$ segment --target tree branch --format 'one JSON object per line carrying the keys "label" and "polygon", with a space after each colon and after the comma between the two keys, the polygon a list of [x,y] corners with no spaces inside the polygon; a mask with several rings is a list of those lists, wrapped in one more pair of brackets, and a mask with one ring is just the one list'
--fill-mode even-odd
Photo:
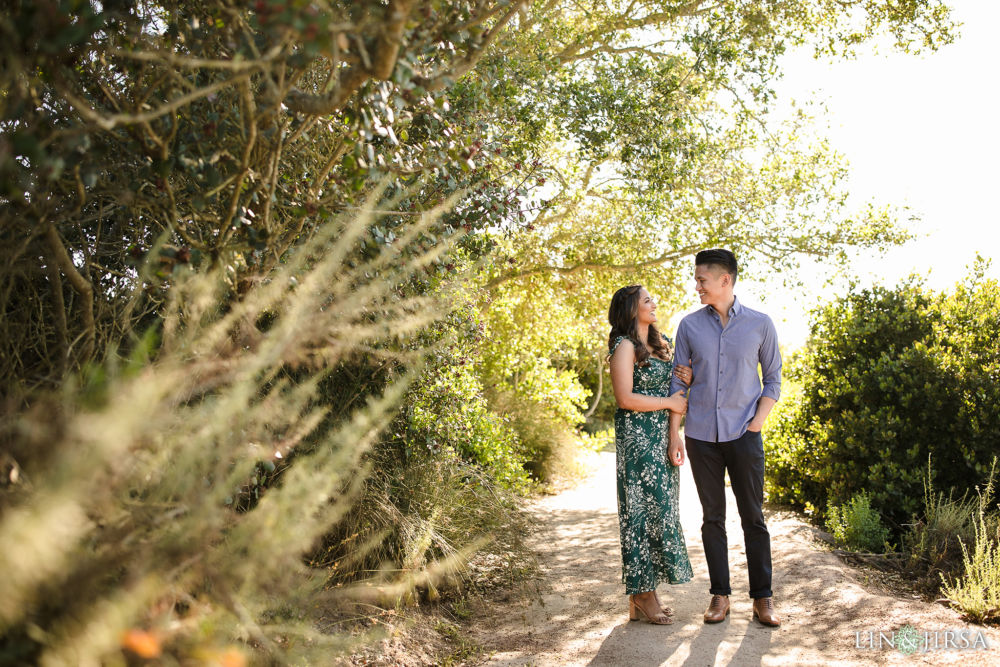
{"label": "tree branch", "polygon": [[640,269],[658,265],[692,255],[704,246],[700,244],[690,245],[648,260],[624,264],[608,264],[596,262],[583,262],[569,267],[549,266],[539,266],[518,271],[492,279],[486,283],[486,288],[492,288],[509,281],[546,273],[555,273],[563,275],[570,275],[585,271],[616,271]]}
{"label": "tree branch", "polygon": [[[320,95],[310,94],[297,90],[291,90],[285,100],[285,104],[291,111],[313,115],[323,115],[338,112],[368,79],[388,80],[395,68],[404,29],[413,5],[414,0],[391,0],[387,9],[387,19],[382,26],[376,45],[376,51],[373,58],[368,59],[362,58],[362,63],[347,68],[338,74],[338,83],[330,93]],[[339,66],[335,62],[333,67]]]}
{"label": "tree branch", "polygon": [[578,59],[577,55],[585,45],[592,45],[603,41],[616,33],[632,30],[658,27],[678,18],[691,17],[710,11],[711,7],[700,7],[708,0],[694,0],[674,10],[656,12],[639,17],[635,17],[630,13],[618,15],[601,26],[585,32],[576,38],[573,43],[565,48],[557,56],[558,60],[563,63]]}
{"label": "tree branch", "polygon": [[620,47],[616,48],[609,45],[605,45],[588,51],[582,52],[561,60],[565,64],[576,61],[589,59],[599,54],[616,54],[641,53],[656,58],[669,58],[677,55],[676,54],[659,51],[654,50],[652,47],[665,43],[665,41],[647,46],[638,46]]}
{"label": "tree branch", "polygon": [[457,80],[473,69],[487,49],[496,39],[505,26],[510,22],[528,0],[519,0],[511,4],[506,14],[502,17],[486,32],[480,45],[446,71],[438,73],[431,77],[416,77],[415,82],[431,92],[435,92],[444,88],[446,79]]}
{"label": "tree branch", "polygon": [[58,379],[62,379],[65,374],[68,358],[69,345],[67,320],[63,292],[63,285],[59,270],[54,259],[54,253],[47,249],[45,253],[46,263],[46,270],[53,294],[56,323],[58,352],[59,357],[56,363],[56,372]]}
{"label": "tree branch", "polygon": [[603,356],[599,355],[598,358],[598,367],[597,369],[598,385],[593,402],[589,409],[584,413],[583,418],[586,420],[592,416],[596,410],[601,400],[603,389],[603,374],[604,376]]}
{"label": "tree branch", "polygon": [[372,75],[378,80],[387,80],[391,75],[394,69],[402,40],[402,34],[413,4],[413,0],[392,0],[388,7],[388,20],[383,26],[377,42],[377,48],[375,60],[372,65]]}
{"label": "tree branch", "polygon": [[177,110],[197,100],[208,96],[217,91],[248,79],[250,74],[241,75],[199,88],[189,94],[183,95],[148,112],[137,114],[123,113],[106,116],[91,108],[89,104],[74,93],[62,82],[57,82],[57,88],[59,92],[76,110],[84,119],[96,125],[102,129],[109,131],[120,125],[128,125],[141,124]]}
{"label": "tree branch", "polygon": [[69,281],[71,285],[81,298],[81,315],[83,323],[83,346],[80,357],[81,362],[89,360],[93,356],[96,336],[94,313],[94,293],[93,286],[75,266],[53,223],[46,223],[46,239],[53,258],[56,264]]}
{"label": "tree branch", "polygon": [[257,60],[231,60],[199,58],[168,51],[138,51],[114,50],[108,53],[109,57],[114,57],[158,64],[165,64],[179,68],[224,70],[234,72],[245,72],[255,70],[265,70],[273,60],[282,54],[283,46],[278,43]]}

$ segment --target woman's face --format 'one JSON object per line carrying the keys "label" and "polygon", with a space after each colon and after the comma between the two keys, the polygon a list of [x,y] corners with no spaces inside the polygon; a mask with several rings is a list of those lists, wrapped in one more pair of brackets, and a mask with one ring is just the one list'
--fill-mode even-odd
{"label": "woman's face", "polygon": [[656,322],[656,303],[645,288],[641,288],[639,292],[639,302],[638,307],[637,320],[640,325],[648,325]]}

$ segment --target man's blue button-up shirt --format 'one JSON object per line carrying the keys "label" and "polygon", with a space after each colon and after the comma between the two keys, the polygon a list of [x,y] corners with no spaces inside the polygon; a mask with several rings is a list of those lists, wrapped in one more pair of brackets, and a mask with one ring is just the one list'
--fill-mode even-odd
{"label": "man's blue button-up shirt", "polygon": [[[724,442],[738,439],[743,435],[754,416],[761,396],[768,396],[777,401],[780,395],[781,358],[774,324],[768,315],[743,306],[735,299],[724,329],[719,314],[709,305],[684,317],[678,327],[675,343],[674,364],[693,365],[693,381],[687,394],[688,406],[684,429],[687,436],[710,442]],[[670,390],[671,394],[686,387],[674,376]],[[763,387],[758,372],[758,362],[763,376]]]}

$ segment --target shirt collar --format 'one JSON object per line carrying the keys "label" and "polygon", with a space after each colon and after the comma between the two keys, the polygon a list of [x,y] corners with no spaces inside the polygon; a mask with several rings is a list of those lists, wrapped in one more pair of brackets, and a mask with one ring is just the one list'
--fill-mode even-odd
{"label": "shirt collar", "polygon": [[[741,312],[743,308],[742,304],[738,300],[734,294],[734,301],[729,311],[729,316],[731,317],[738,316]],[[713,306],[707,305],[704,309],[717,319],[720,319]]]}

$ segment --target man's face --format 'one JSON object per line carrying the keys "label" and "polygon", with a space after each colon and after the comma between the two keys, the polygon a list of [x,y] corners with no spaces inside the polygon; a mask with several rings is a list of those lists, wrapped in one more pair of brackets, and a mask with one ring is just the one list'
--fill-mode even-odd
{"label": "man's face", "polygon": [[718,303],[728,298],[731,287],[729,274],[719,267],[712,265],[697,265],[695,272],[696,291],[702,304],[709,304]]}

